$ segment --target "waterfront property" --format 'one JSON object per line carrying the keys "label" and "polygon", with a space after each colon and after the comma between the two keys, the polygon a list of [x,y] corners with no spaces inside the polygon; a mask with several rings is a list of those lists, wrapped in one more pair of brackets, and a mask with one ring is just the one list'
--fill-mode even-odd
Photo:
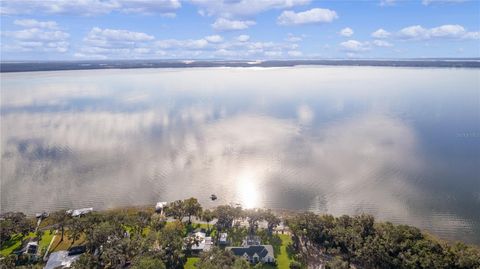
{"label": "waterfront property", "polygon": [[255,264],[259,262],[266,263],[275,263],[274,251],[272,245],[251,245],[247,247],[228,247],[226,248],[234,253],[234,255],[244,258],[251,263]]}
{"label": "waterfront property", "polygon": [[79,209],[71,210],[67,210],[66,213],[71,215],[73,217],[77,217],[93,212],[93,208],[81,208]]}
{"label": "waterfront property", "polygon": [[198,254],[201,252],[205,251],[209,251],[213,244],[212,238],[208,236],[207,237],[205,232],[197,231],[189,236],[192,241],[194,242],[191,247],[191,249],[194,254]]}
{"label": "waterfront property", "polygon": [[49,258],[46,265],[43,269],[52,269],[65,268],[69,268],[74,261],[78,259],[81,255],[69,255],[69,251],[58,251],[50,254]]}

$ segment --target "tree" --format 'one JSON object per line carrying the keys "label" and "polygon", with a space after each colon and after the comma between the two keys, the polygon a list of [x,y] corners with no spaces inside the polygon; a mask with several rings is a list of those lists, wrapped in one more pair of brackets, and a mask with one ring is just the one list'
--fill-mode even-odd
{"label": "tree", "polygon": [[242,258],[236,258],[235,262],[233,266],[234,269],[249,269],[251,268],[250,263],[246,260]]}
{"label": "tree", "polygon": [[223,206],[219,206],[215,209],[214,213],[217,217],[217,221],[216,225],[219,230],[221,230],[229,228],[233,226],[233,221],[241,215],[242,211],[242,209],[238,207],[236,208],[233,207],[228,205],[221,205]]}
{"label": "tree", "polygon": [[111,222],[105,221],[94,225],[91,229],[86,231],[87,246],[92,254],[96,249],[97,249],[104,245],[108,242],[110,242],[110,244],[114,244],[114,242],[123,238],[125,231],[121,224],[117,222]]}
{"label": "tree", "polygon": [[167,268],[183,268],[186,258],[182,250],[183,246],[183,237],[184,225],[179,221],[171,223],[167,223],[165,227],[163,228],[159,234],[159,240],[160,247],[163,252],[163,260]]}
{"label": "tree", "polygon": [[325,269],[349,269],[350,267],[348,263],[348,262],[342,260],[341,257],[337,256],[333,258],[334,259],[328,262],[327,263],[325,267],[327,268]]}
{"label": "tree", "polygon": [[268,210],[263,213],[263,218],[266,222],[267,220],[267,229],[269,234],[272,235],[274,229],[279,225],[281,221],[276,215],[271,212],[271,210]]}
{"label": "tree", "polygon": [[150,226],[154,231],[158,232],[166,225],[167,221],[166,217],[160,214],[154,214],[151,218],[150,222]]}
{"label": "tree", "polygon": [[135,258],[132,264],[131,268],[134,269],[164,269],[166,268],[164,263],[163,263],[161,259],[155,257],[149,256],[140,256],[136,258]]}
{"label": "tree", "polygon": [[65,228],[68,224],[68,223],[71,218],[72,217],[63,210],[61,210],[53,213],[49,216],[54,224],[52,227],[55,229],[60,229],[61,233],[61,237],[60,241],[61,243],[64,239],[64,236]]}
{"label": "tree", "polygon": [[202,221],[203,219],[206,223],[207,221],[207,228],[209,232],[210,230],[209,223],[215,218],[214,212],[210,211],[212,210],[206,209],[208,210],[204,210],[202,214]]}
{"label": "tree", "polygon": [[81,235],[84,231],[84,223],[82,219],[78,218],[73,218],[67,221],[69,222],[67,224],[68,228],[68,237],[71,241],[72,239],[72,244],[74,244],[76,240],[80,239]]}
{"label": "tree", "polygon": [[263,212],[259,210],[254,209],[250,209],[245,211],[245,215],[248,219],[249,227],[249,234],[253,235],[255,234],[257,229],[258,229],[258,222],[262,220],[263,220]]}
{"label": "tree", "polygon": [[172,217],[177,220],[182,220],[186,213],[185,212],[185,206],[184,201],[180,200],[178,200],[171,203],[164,209],[165,211],[165,215],[169,217]]}
{"label": "tree", "polygon": [[447,251],[452,258],[452,268],[458,268],[462,269],[473,268],[480,268],[480,251],[476,250],[472,247],[467,246],[462,243],[457,243],[447,249]]}
{"label": "tree", "polygon": [[[233,268],[236,261],[235,255],[230,251],[226,251],[221,249],[217,247],[213,247],[210,251],[202,253],[199,261],[195,264],[196,268],[201,269],[220,269]],[[239,268],[244,268],[242,264],[238,263]]]}
{"label": "tree", "polygon": [[10,240],[11,237],[16,234],[20,234],[23,236],[27,235],[29,232],[33,231],[34,227],[33,222],[27,218],[25,214],[20,212],[7,212],[0,215],[0,245],[3,245],[6,241]]}
{"label": "tree", "polygon": [[74,269],[94,268],[100,268],[100,261],[99,263],[98,257],[90,253],[85,253],[81,255],[80,256],[74,263],[73,261],[71,268]]}
{"label": "tree", "polygon": [[201,216],[202,211],[202,207],[198,201],[197,199],[192,197],[193,198],[186,199],[184,202],[184,207],[185,213],[188,217],[188,222],[190,225],[191,221],[191,217],[194,216],[198,217]]}
{"label": "tree", "polygon": [[301,269],[302,267],[301,263],[297,261],[292,261],[289,266],[290,269]]}
{"label": "tree", "polygon": [[15,268],[16,263],[18,259],[18,256],[13,254],[12,254],[5,257],[2,258],[4,259],[0,259],[0,269],[4,269]]}

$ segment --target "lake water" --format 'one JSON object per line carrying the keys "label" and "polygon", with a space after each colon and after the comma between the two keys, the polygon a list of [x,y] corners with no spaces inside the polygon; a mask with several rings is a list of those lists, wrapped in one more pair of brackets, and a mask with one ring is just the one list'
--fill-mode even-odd
{"label": "lake water", "polygon": [[[1,74],[1,212],[16,210],[29,213],[66,208],[91,207],[98,209],[129,205],[141,205],[195,196],[207,207],[225,203],[240,203],[245,207],[261,207],[306,210],[337,215],[367,212],[380,219],[419,226],[447,239],[457,239],[480,244],[480,69],[365,67],[332,67],[310,66],[281,68],[203,68],[63,71]],[[215,202],[208,200],[212,192],[220,198]]]}

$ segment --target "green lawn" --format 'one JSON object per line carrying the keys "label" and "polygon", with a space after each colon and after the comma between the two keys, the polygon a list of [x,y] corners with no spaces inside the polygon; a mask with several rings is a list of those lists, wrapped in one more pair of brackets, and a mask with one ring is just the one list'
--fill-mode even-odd
{"label": "green lawn", "polygon": [[20,234],[18,234],[14,236],[3,245],[1,246],[0,253],[3,256],[7,256],[17,249],[21,247],[22,237]]}
{"label": "green lawn", "polygon": [[280,269],[288,269],[292,260],[288,256],[287,249],[286,249],[288,245],[292,242],[291,238],[289,235],[279,234],[280,239],[281,237],[282,243],[280,247],[280,253],[276,256],[278,267]]}
{"label": "green lawn", "polygon": [[40,241],[39,246],[42,254],[44,254],[48,247],[54,235],[54,233],[49,230],[45,231]]}
{"label": "green lawn", "polygon": [[200,259],[197,257],[191,257],[187,258],[187,261],[184,267],[184,269],[193,269],[195,268],[194,264]]}
{"label": "green lawn", "polygon": [[[8,241],[3,245],[1,246],[0,253],[3,256],[7,256],[11,254],[12,252],[17,250],[21,248],[22,239],[33,238],[36,236],[35,233],[29,233],[28,235],[23,238],[20,234],[18,234],[14,236]],[[53,236],[53,234],[49,231],[45,231],[39,243],[40,249],[47,248]]]}

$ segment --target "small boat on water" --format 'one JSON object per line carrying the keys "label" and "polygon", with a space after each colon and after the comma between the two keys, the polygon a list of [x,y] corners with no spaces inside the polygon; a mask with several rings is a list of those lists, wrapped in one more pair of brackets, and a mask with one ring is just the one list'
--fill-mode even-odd
{"label": "small boat on water", "polygon": [[213,201],[217,200],[217,196],[214,194],[213,193],[210,197],[212,201]]}

